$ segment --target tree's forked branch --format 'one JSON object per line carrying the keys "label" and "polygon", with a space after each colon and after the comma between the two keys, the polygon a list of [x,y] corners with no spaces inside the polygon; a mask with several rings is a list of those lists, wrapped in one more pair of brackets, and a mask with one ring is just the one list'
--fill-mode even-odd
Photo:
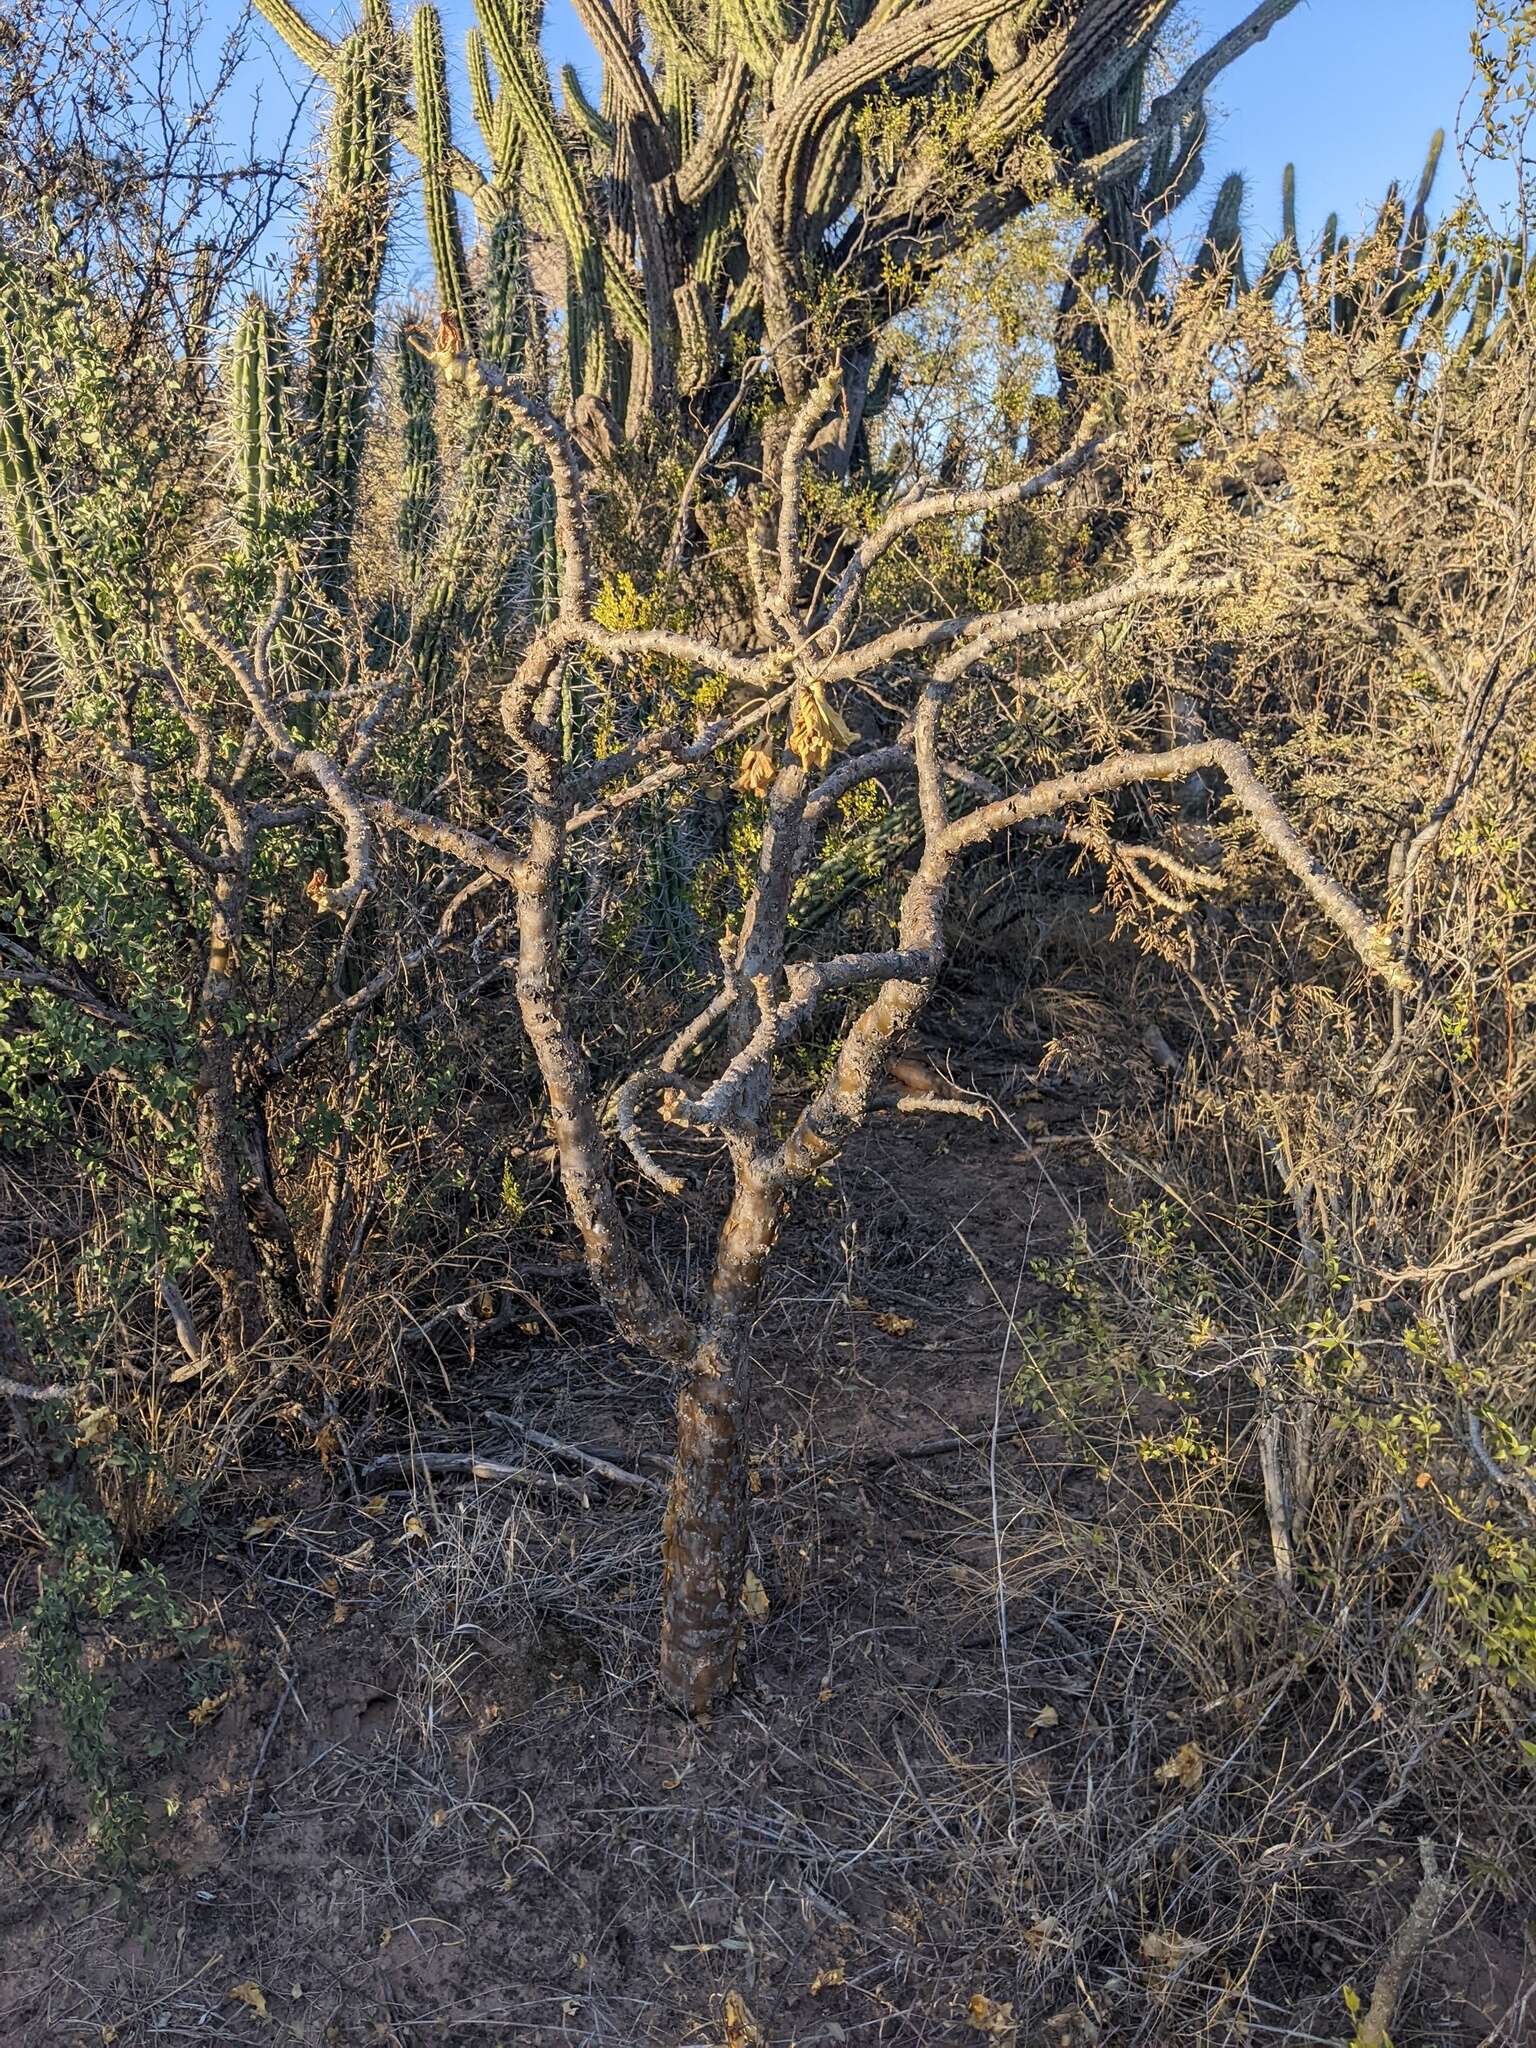
{"label": "tree's forked branch", "polygon": [[439,348],[424,328],[412,325],[404,330],[407,343],[436,367],[446,383],[459,383],[505,408],[538,443],[549,461],[555,496],[556,533],[560,555],[559,611],[563,622],[583,618],[591,586],[591,571],[583,512],[584,463],[574,439],[549,408],[500,369],[470,354]]}
{"label": "tree's forked branch", "polygon": [[286,566],[279,573],[274,598],[257,636],[253,657],[249,660],[214,623],[199,597],[195,572],[184,579],[180,593],[181,614],[194,639],[217,659],[240,688],[277,762],[287,772],[310,779],[342,826],[348,878],[341,888],[326,891],[326,908],[349,912],[374,885],[374,848],[365,803],[357,797],[334,757],[318,749],[302,747],[295,741],[272,698],[268,685],[271,644],[290,603],[292,574]]}
{"label": "tree's forked branch", "polygon": [[932,521],[990,515],[1035,500],[1077,475],[1118,444],[1118,435],[1086,439],[1046,468],[1030,476],[1003,485],[926,495],[899,503],[856,548],[830,598],[825,617],[814,627],[816,641],[835,640],[875,564],[897,541],[920,525]]}

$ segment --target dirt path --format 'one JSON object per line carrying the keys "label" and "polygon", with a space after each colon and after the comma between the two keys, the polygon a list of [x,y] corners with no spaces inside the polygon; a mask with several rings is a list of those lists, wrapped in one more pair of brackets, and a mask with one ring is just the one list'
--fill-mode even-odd
{"label": "dirt path", "polygon": [[[854,1153],[789,1235],[761,1330],[755,1574],[761,1593],[746,1684],[710,1730],[690,1729],[655,1706],[647,1678],[657,1585],[655,1498],[519,1444],[508,1415],[654,1475],[666,1450],[667,1384],[587,1342],[541,1335],[415,1404],[420,1438],[538,1467],[561,1491],[449,1475],[347,1499],[340,1474],[246,1475],[247,1502],[174,1541],[163,1560],[172,1586],[206,1624],[204,1699],[189,1701],[186,1654],[135,1667],[111,1716],[122,1774],[150,1820],[150,1850],[131,1889],[94,1870],[77,1791],[53,1742],[25,1763],[8,1808],[0,2037],[6,2044],[302,2043],[311,2048],[436,2042],[806,2048],[822,2043],[1082,2048],[1259,2038],[1224,2029],[1222,1979],[1203,1920],[1250,1911],[1206,1824],[1182,1836],[1181,1744],[1218,1754],[1194,1652],[1184,1659],[1094,1562],[1117,1537],[1092,1452],[1010,1397],[1020,1354],[1008,1320],[1049,1319],[1056,1293],[1042,1270],[1096,1214],[1103,1184],[1085,1149],[1006,1127],[903,1117]],[[1292,1914],[1261,1975],[1272,2003],[1297,1980],[1331,2000],[1367,1945],[1315,1907]],[[1059,1141],[1080,1121],[1070,1101],[1020,1108]]]}

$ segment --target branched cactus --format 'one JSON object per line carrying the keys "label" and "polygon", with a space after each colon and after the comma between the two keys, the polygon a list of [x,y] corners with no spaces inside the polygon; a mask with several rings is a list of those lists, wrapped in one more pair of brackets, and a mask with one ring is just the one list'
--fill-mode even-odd
{"label": "branched cactus", "polygon": [[[1133,223],[1174,207],[1198,180],[1204,91],[1240,48],[1263,35],[1289,8],[1266,0],[1248,34],[1227,38],[1157,102],[1148,103],[1149,56],[1173,0],[1078,0],[1067,10],[1026,0],[933,0],[917,8],[864,0],[645,0],[629,9],[594,3],[581,14],[602,65],[601,90],[590,95],[567,69],[558,105],[540,47],[540,11],[526,0],[478,0],[465,51],[470,102],[486,163],[475,165],[451,143],[439,20],[423,8],[412,31],[414,92],[395,104],[395,134],[422,158],[429,233],[443,307],[470,342],[476,313],[452,195],[470,196],[484,230],[509,213],[563,254],[558,313],[568,402],[596,400],[634,439],[651,419],[684,416],[707,432],[732,402],[744,361],[762,353],[787,398],[799,400],[834,353],[909,306],[948,254],[1034,202],[1045,162],[1073,168],[1083,189],[1096,188],[1111,244],[1134,241]],[[340,84],[346,54],[284,0],[259,3],[302,60]],[[753,413],[739,410],[736,433],[754,434]]]}
{"label": "branched cactus", "polygon": [[541,195],[567,250],[566,326],[571,392],[604,395],[610,374],[603,255],[594,202],[559,128],[535,25],[513,0],[482,0],[481,19],[500,77],[502,95],[520,132],[526,137]]}
{"label": "branched cactus", "polygon": [[[1498,344],[1508,307],[1523,282],[1523,255],[1517,244],[1501,247],[1473,265],[1450,257],[1448,236],[1430,234],[1430,205],[1446,136],[1437,130],[1430,142],[1410,207],[1396,183],[1390,186],[1367,232],[1357,244],[1340,231],[1339,215],[1330,213],[1314,251],[1303,250],[1297,226],[1295,167],[1286,165],[1282,182],[1282,229],[1255,277],[1250,273],[1242,223],[1246,181],[1236,172],[1222,179],[1190,271],[1196,280],[1224,279],[1234,297],[1255,290],[1272,299],[1291,286],[1298,314],[1312,327],[1347,335],[1368,310],[1384,313],[1398,340],[1404,375],[1423,356],[1451,351],[1474,355]],[[1150,228],[1188,199],[1201,177],[1203,124],[1195,121],[1150,161],[1132,207],[1119,200],[1107,210],[1096,245],[1115,281],[1151,312],[1162,278],[1162,251]],[[1074,321],[1075,294],[1068,290],[1061,348],[1066,359],[1103,366],[1103,337],[1092,315]]]}

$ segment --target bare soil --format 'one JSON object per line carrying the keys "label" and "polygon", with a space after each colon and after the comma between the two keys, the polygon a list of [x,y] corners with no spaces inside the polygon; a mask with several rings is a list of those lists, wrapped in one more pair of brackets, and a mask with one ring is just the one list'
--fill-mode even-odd
{"label": "bare soil", "polygon": [[[755,1574],[763,1592],[739,1696],[704,1729],[659,1708],[649,1683],[659,1501],[519,1438],[522,1423],[658,1479],[669,1434],[669,1386],[558,1312],[438,1370],[296,1475],[278,1446],[156,1551],[174,1589],[209,1630],[217,1690],[188,1707],[186,1658],[172,1652],[125,1668],[111,1722],[121,1770],[150,1817],[149,1847],[130,1883],[98,1868],[56,1730],[43,1729],[0,1811],[0,2042],[357,2044],[756,2044],[1049,2044],[1348,2040],[1341,1985],[1364,1989],[1414,1891],[1416,1820],[1410,1787],[1329,1865],[1309,1852],[1339,1790],[1322,1782],[1280,1809],[1250,1777],[1254,1725],[1308,1690],[1255,1565],[1191,1595],[1246,1615],[1249,1696],[1202,1695],[1202,1653],[1148,1623],[1130,1559],[1121,1604],[1071,1558],[1120,1541],[1098,1455],[1010,1393],[1018,1363],[1008,1312],[1051,1314],[1054,1290],[1037,1268],[1097,1221],[1103,1173],[1079,1138],[1085,1107],[1068,1093],[1012,1106],[1013,1124],[890,1115],[809,1204],[787,1241],[760,1331]],[[1514,1906],[1481,1914],[1419,1969],[1397,2048],[1500,2041],[1533,1982]],[[372,1463],[420,1449],[504,1459],[564,1483],[559,1489]],[[19,1549],[9,1571],[5,1679],[12,1679],[38,1560]],[[1263,1558],[1258,1497],[1225,1504],[1222,1541]],[[1163,1767],[1191,1742],[1207,1760],[1194,1788]],[[1117,1480],[1156,1519],[1156,1477],[1131,1469]]]}

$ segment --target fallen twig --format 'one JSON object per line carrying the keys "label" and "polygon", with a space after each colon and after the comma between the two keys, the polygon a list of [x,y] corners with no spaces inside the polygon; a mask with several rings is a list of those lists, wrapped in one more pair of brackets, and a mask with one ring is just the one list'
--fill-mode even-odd
{"label": "fallen twig", "polygon": [[1438,1872],[1432,1842],[1426,1837],[1419,1842],[1423,1878],[1410,1910],[1400,1927],[1381,1970],[1377,1974],[1369,2006],[1357,2029],[1352,2048],[1387,2048],[1389,2027],[1409,1968],[1429,1940],[1446,1901],[1450,1883]]}
{"label": "fallen twig", "polygon": [[[857,1461],[868,1469],[879,1471],[888,1469],[899,1463],[932,1458],[968,1450],[978,1452],[984,1447],[976,1439],[954,1434],[909,1446],[862,1457]],[[1026,1424],[1021,1420],[1010,1430],[1003,1431],[1003,1437],[1023,1434]]]}
{"label": "fallen twig", "polygon": [[264,1734],[252,1772],[247,1795],[237,1833],[239,1842],[245,1842],[256,1793],[271,1745],[288,1700],[294,1693],[294,1680],[287,1672],[283,1672],[284,1687]]}
{"label": "fallen twig", "polygon": [[384,1455],[371,1461],[363,1470],[363,1477],[386,1470],[417,1471],[432,1476],[466,1476],[483,1480],[505,1480],[539,1490],[587,1501],[586,1491],[578,1482],[562,1478],[558,1475],[471,1454],[424,1451]]}
{"label": "fallen twig", "polygon": [[25,1383],[6,1377],[0,1377],[0,1397],[23,1401],[43,1401],[69,1398],[77,1390],[64,1383],[54,1383],[38,1386]]}
{"label": "fallen twig", "polygon": [[530,1443],[554,1455],[565,1458],[618,1485],[657,1494],[667,1490],[660,1482],[618,1464],[600,1454],[548,1435],[507,1414],[487,1410],[487,1419],[518,1429]]}

